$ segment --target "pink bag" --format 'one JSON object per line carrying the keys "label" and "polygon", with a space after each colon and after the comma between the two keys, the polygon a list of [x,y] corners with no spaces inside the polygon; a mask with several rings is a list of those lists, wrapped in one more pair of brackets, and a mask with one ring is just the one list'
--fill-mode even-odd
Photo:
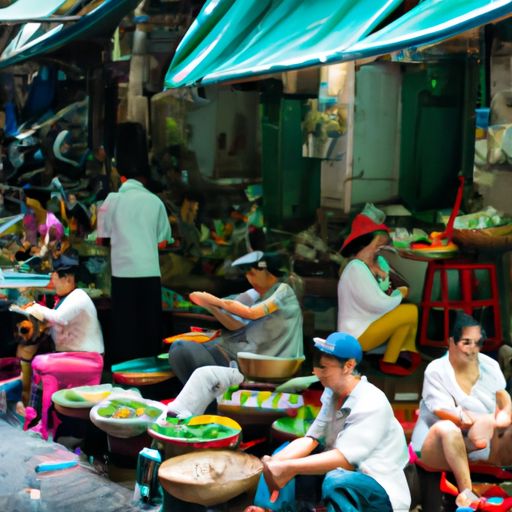
{"label": "pink bag", "polygon": [[[95,385],[100,384],[103,367],[103,358],[99,353],[91,352],[59,352],[37,355],[32,362],[32,371],[33,369],[31,407],[27,406],[24,429],[28,429],[31,421],[38,415],[38,400],[33,398],[39,388],[41,394],[40,399],[40,422],[31,429],[40,433],[44,439],[48,439],[49,420],[48,415],[50,407],[52,403],[51,398],[54,392],[63,389],[86,385]],[[54,413],[51,430],[53,435],[58,425],[58,419]]]}

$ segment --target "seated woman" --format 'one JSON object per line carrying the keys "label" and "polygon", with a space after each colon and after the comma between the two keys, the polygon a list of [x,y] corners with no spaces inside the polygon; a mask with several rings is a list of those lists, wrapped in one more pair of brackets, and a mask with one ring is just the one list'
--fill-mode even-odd
{"label": "seated woman", "polygon": [[408,288],[403,286],[393,289],[390,279],[390,267],[384,257],[378,254],[380,248],[389,242],[389,228],[384,224],[379,224],[366,215],[358,214],[353,221],[350,234],[343,243],[341,250],[342,255],[351,259],[343,271],[338,284],[338,316],[337,331],[351,334],[357,338],[365,353],[387,343],[386,349],[380,363],[381,372],[403,375],[411,374],[421,361],[415,345],[418,320],[417,306],[413,304],[400,304],[408,293]]}
{"label": "seated woman", "polygon": [[[95,306],[90,297],[83,290],[76,287],[79,267],[79,256],[75,249],[70,249],[53,262],[53,271],[51,275],[51,280],[55,290],[56,300],[53,309],[34,303],[24,308],[25,312],[49,327],[50,335],[56,352],[91,352],[103,354],[104,350],[104,344],[102,332]],[[32,377],[31,362],[38,351],[38,345],[19,345],[17,355],[21,358],[24,386],[25,390],[30,388]],[[25,404],[29,397],[25,395]]]}
{"label": "seated woman", "polygon": [[236,358],[237,352],[246,351],[272,356],[285,357],[301,357],[303,353],[302,315],[300,305],[293,289],[279,279],[282,275],[279,257],[260,251],[254,251],[236,260],[232,265],[243,269],[252,288],[242,293],[233,299],[220,298],[205,292],[193,292],[189,297],[194,303],[207,309],[224,327],[221,336],[209,342],[200,344],[190,341],[178,340],[173,343],[169,351],[169,361],[171,369],[184,385],[196,368],[214,365],[228,367]]}

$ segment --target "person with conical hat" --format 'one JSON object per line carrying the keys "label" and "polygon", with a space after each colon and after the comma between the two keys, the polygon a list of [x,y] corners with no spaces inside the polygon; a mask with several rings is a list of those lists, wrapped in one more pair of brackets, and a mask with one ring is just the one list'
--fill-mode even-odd
{"label": "person with conical hat", "polygon": [[404,286],[393,288],[390,278],[390,266],[384,257],[378,253],[389,241],[389,229],[383,222],[382,216],[378,221],[365,211],[354,218],[350,231],[341,248],[341,254],[350,260],[343,271],[338,284],[338,313],[337,330],[351,334],[357,338],[365,352],[370,351],[384,344],[386,348],[380,363],[381,372],[399,375],[409,375],[418,365],[421,360],[415,345],[418,321],[418,311],[416,305],[402,303],[408,294],[408,288]]}

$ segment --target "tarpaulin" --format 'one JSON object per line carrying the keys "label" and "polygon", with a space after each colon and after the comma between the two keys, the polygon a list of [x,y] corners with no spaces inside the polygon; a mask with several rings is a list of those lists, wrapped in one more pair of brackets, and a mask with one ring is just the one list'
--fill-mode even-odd
{"label": "tarpaulin", "polygon": [[367,35],[399,5],[401,0],[299,0],[210,0],[206,4],[178,47],[166,77],[165,84],[166,88],[193,84],[206,77],[205,81],[221,81],[325,63],[335,58],[339,53]]}
{"label": "tarpaulin", "polygon": [[54,13],[67,0],[19,0],[6,7],[0,8],[0,23],[15,22],[19,20],[25,20],[29,19],[34,20],[40,18],[45,18]]}
{"label": "tarpaulin", "polygon": [[118,25],[121,19],[139,4],[141,0],[105,0],[101,2],[90,2],[86,7],[92,6],[91,10],[81,16],[79,20],[71,23],[48,24],[36,23],[27,23],[22,26],[16,35],[9,43],[0,56],[0,68],[4,68],[21,62],[56,50],[75,40],[86,40],[93,37],[104,36],[112,32]]}
{"label": "tarpaulin", "polygon": [[484,25],[502,17],[512,15],[512,0],[425,0],[416,7],[386,27],[369,36],[349,49],[345,58],[357,58],[390,53],[401,49],[428,45],[454,36],[468,30]]}
{"label": "tarpaulin", "polygon": [[424,0],[407,13],[386,26],[381,25],[403,0],[208,0],[178,47],[165,78],[165,88],[231,81],[317,65],[322,65],[385,54],[407,48],[431,44],[512,14],[512,0]]}

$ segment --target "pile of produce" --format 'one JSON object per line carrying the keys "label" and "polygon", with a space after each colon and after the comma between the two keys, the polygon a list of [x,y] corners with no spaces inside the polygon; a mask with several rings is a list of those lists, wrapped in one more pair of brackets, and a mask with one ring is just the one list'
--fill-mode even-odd
{"label": "pile of produce", "polygon": [[162,412],[160,408],[150,406],[145,403],[125,398],[111,399],[108,403],[97,409],[97,414],[103,418],[122,419],[126,419],[146,416],[155,420]]}
{"label": "pile of produce", "polygon": [[182,439],[191,442],[197,442],[223,439],[238,435],[241,430],[215,423],[208,423],[191,425],[175,418],[168,418],[165,424],[154,423],[149,428],[162,436],[173,439]]}

